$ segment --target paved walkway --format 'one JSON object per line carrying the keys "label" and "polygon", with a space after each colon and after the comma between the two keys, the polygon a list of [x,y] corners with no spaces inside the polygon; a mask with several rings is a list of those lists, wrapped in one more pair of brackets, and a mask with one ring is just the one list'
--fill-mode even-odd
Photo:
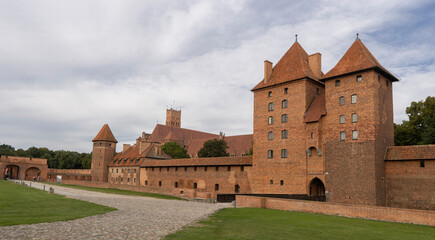
{"label": "paved walkway", "polygon": [[[0,239],[159,239],[168,234],[176,231],[200,219],[212,214],[220,209],[231,206],[231,204],[225,203],[219,203],[215,204],[173,200],[167,200],[144,197],[119,195],[95,192],[49,185],[46,185],[46,191],[50,186],[54,188],[55,193],[116,208],[119,210],[103,214],[69,221],[0,227]],[[43,184],[32,182],[32,187],[43,189]]]}

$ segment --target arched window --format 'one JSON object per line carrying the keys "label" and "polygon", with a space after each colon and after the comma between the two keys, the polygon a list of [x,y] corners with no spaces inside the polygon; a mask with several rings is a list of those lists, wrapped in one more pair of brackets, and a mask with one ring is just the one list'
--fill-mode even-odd
{"label": "arched window", "polygon": [[237,183],[235,186],[235,193],[239,193],[240,189],[240,187]]}
{"label": "arched window", "polygon": [[339,99],[339,105],[341,106],[345,104],[345,100],[344,96],[341,96]]}
{"label": "arched window", "polygon": [[283,100],[282,103],[282,107],[283,109],[288,107],[288,100]]}
{"label": "arched window", "polygon": [[269,159],[273,158],[273,150],[268,150],[268,157]]}
{"label": "arched window", "polygon": [[219,191],[219,184],[215,184],[215,191]]}
{"label": "arched window", "polygon": [[286,123],[288,121],[288,117],[287,114],[283,114],[282,117],[282,123]]}
{"label": "arched window", "polygon": [[268,124],[271,125],[274,123],[273,117],[271,116],[269,116],[268,119]]}
{"label": "arched window", "polygon": [[197,183],[195,182],[193,186],[194,189],[197,189]]}
{"label": "arched window", "polygon": [[268,134],[268,140],[272,140],[273,138],[273,133],[271,130]]}
{"label": "arched window", "polygon": [[287,158],[287,149],[282,149],[281,152],[281,158]]}
{"label": "arched window", "polygon": [[178,188],[178,182],[175,182],[175,188]]}
{"label": "arched window", "polygon": [[274,103],[272,102],[268,104],[268,111],[273,111],[274,109]]}
{"label": "arched window", "polygon": [[288,131],[286,130],[282,130],[282,139],[287,139],[288,135]]}

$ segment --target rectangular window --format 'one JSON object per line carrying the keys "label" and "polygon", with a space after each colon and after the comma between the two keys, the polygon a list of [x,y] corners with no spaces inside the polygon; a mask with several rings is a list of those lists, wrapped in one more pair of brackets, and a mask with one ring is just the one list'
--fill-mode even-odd
{"label": "rectangular window", "polygon": [[187,171],[187,167],[184,167],[184,171]]}
{"label": "rectangular window", "polygon": [[270,90],[268,93],[268,97],[272,97],[272,92]]}
{"label": "rectangular window", "polygon": [[273,184],[273,180],[270,180],[270,184]]}
{"label": "rectangular window", "polygon": [[273,158],[273,150],[268,150],[268,157],[269,159]]}
{"label": "rectangular window", "polygon": [[274,109],[274,103],[272,102],[268,104],[268,111],[273,111]]}
{"label": "rectangular window", "polygon": [[345,139],[345,132],[343,131],[344,132],[340,132],[340,140],[344,141]]}
{"label": "rectangular window", "polygon": [[287,114],[283,114],[282,117],[282,123],[286,123],[288,121],[288,117]]}
{"label": "rectangular window", "polygon": [[162,185],[162,182],[160,180],[159,182],[159,187],[163,186]]}
{"label": "rectangular window", "polygon": [[145,185],[148,185],[148,181],[146,179],[145,181]]}
{"label": "rectangular window", "polygon": [[130,169],[128,169],[128,173],[130,173]]}
{"label": "rectangular window", "polygon": [[240,171],[243,172],[244,170],[244,166],[241,166]]}
{"label": "rectangular window", "polygon": [[215,168],[215,171],[218,171],[219,169],[219,167],[217,165]]}
{"label": "rectangular window", "polygon": [[284,181],[282,180],[280,180],[280,185],[284,185]]}
{"label": "rectangular window", "polygon": [[204,171],[207,171],[207,166],[205,166],[204,169]]}
{"label": "rectangular window", "polygon": [[351,103],[354,104],[357,102],[357,95],[355,94],[351,96]]}
{"label": "rectangular window", "polygon": [[227,169],[227,171],[231,171],[231,166],[228,166]]}
{"label": "rectangular window", "polygon": [[363,76],[359,75],[357,76],[356,77],[356,82],[361,82],[362,81],[362,77]]}
{"label": "rectangular window", "polygon": [[358,138],[358,131],[354,130],[353,132],[352,130],[352,138],[353,140],[357,140]]}
{"label": "rectangular window", "polygon": [[288,88],[284,88],[284,94],[288,94]]}
{"label": "rectangular window", "polygon": [[121,173],[125,172],[124,171],[124,169],[121,169]]}
{"label": "rectangular window", "polygon": [[282,149],[281,152],[281,157],[283,158],[287,158],[287,149]]}
{"label": "rectangular window", "polygon": [[273,140],[273,132],[272,131],[268,133],[268,140]]}
{"label": "rectangular window", "polygon": [[112,169],[112,173],[114,173],[114,169]]}
{"label": "rectangular window", "polygon": [[178,188],[178,182],[175,182],[175,188]]}
{"label": "rectangular window", "polygon": [[340,80],[336,80],[335,83],[336,88],[337,87],[340,86]]}
{"label": "rectangular window", "polygon": [[340,115],[340,124],[344,124],[345,122],[345,115]]}
{"label": "rectangular window", "polygon": [[311,133],[311,139],[315,138],[314,137],[314,133]]}
{"label": "rectangular window", "polygon": [[194,171],[197,171],[197,167],[194,167]]}
{"label": "rectangular window", "polygon": [[282,139],[287,139],[288,135],[288,134],[287,130],[282,130]]}
{"label": "rectangular window", "polygon": [[136,178],[134,178],[134,184],[136,182]]}
{"label": "rectangular window", "polygon": [[425,162],[426,161],[422,160],[420,162],[420,167],[423,168],[425,167]]}
{"label": "rectangular window", "polygon": [[355,123],[357,122],[358,118],[357,113],[353,113],[352,116],[352,122]]}
{"label": "rectangular window", "polygon": [[270,116],[268,118],[268,124],[271,125],[272,125],[274,121],[273,122],[273,118],[274,117]]}
{"label": "rectangular window", "polygon": [[339,105],[341,106],[345,104],[345,99],[343,96],[339,98]]}
{"label": "rectangular window", "polygon": [[283,100],[282,103],[282,109],[284,109],[288,107],[288,101],[287,100]]}

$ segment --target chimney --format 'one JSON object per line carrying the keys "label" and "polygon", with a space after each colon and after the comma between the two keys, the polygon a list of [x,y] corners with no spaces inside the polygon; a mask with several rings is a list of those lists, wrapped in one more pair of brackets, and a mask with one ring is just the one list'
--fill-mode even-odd
{"label": "chimney", "polygon": [[123,152],[130,148],[130,144],[123,144]]}
{"label": "chimney", "polygon": [[322,77],[321,66],[321,55],[320,53],[316,53],[309,56],[308,61],[310,67],[313,73],[316,77],[320,78]]}
{"label": "chimney", "polygon": [[265,60],[264,63],[264,83],[268,83],[267,82],[269,79],[272,73],[272,62],[271,62],[267,60]]}

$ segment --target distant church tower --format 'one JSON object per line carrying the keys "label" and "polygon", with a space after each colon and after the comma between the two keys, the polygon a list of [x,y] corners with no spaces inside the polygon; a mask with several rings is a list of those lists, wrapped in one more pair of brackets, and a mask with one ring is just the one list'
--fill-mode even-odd
{"label": "distant church tower", "polygon": [[95,138],[92,140],[93,144],[92,160],[91,169],[91,175],[92,181],[103,182],[108,182],[108,165],[112,162],[115,155],[117,141],[107,123],[101,129]]}
{"label": "distant church tower", "polygon": [[177,110],[170,108],[172,109],[167,109],[166,114],[166,126],[178,127],[179,129],[181,126],[181,110]]}

